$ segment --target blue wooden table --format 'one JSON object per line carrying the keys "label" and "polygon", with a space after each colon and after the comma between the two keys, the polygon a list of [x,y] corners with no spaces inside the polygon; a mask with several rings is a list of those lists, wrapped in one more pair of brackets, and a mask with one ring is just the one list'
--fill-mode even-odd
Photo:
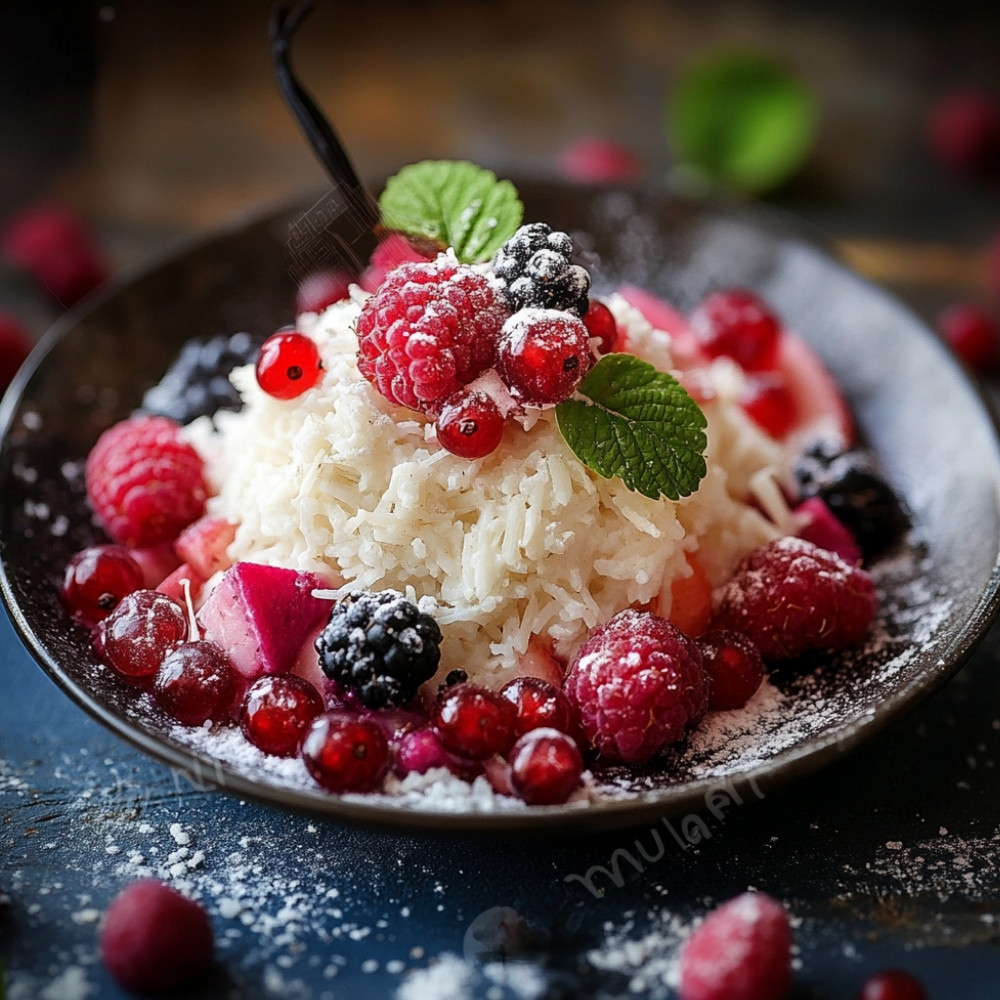
{"label": "blue wooden table", "polygon": [[98,961],[99,917],[115,892],[137,877],[153,874],[201,899],[211,914],[218,945],[218,971],[199,997],[344,997],[455,998],[668,997],[673,956],[692,922],[710,906],[751,886],[781,898],[793,915],[797,950],[794,997],[852,999],[865,976],[884,966],[903,966],[920,976],[932,998],[996,998],[1000,976],[1000,797],[997,793],[1000,723],[996,676],[1000,633],[991,634],[959,677],[912,716],[825,771],[733,810],[720,822],[707,813],[700,818],[709,832],[697,845],[648,826],[596,836],[563,835],[527,841],[396,834],[349,828],[248,803],[191,784],[127,746],[71,703],[34,664],[5,620],[0,625],[0,889],[0,957],[5,967],[6,999],[122,996]]}

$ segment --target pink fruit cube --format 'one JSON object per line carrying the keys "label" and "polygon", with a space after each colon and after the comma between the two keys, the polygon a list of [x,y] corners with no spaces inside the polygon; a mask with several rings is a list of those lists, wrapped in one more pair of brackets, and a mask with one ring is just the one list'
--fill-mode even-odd
{"label": "pink fruit cube", "polygon": [[[188,591],[192,600],[195,600],[205,582],[204,578],[188,563],[183,563],[163,579],[155,588],[159,592],[175,600],[183,607],[187,607]],[[188,583],[187,589],[184,583],[185,579]]]}
{"label": "pink fruit cube", "polygon": [[180,561],[190,564],[203,579],[207,579],[217,572],[228,568],[233,563],[227,554],[228,548],[235,538],[236,527],[221,516],[213,515],[205,515],[184,528],[174,542],[174,549]]}
{"label": "pink fruit cube", "polygon": [[264,674],[284,673],[291,670],[307,637],[330,612],[331,601],[313,596],[313,590],[327,588],[327,582],[318,576],[289,569],[239,561],[229,569],[206,600],[199,613],[199,622],[205,636],[223,648],[236,668],[249,680]]}

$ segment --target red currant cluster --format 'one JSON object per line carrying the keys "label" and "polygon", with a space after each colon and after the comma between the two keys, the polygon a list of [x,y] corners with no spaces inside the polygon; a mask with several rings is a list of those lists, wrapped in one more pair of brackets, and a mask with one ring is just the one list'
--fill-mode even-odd
{"label": "red currant cluster", "polygon": [[571,710],[565,695],[552,684],[538,677],[518,677],[496,692],[465,680],[442,688],[428,710],[413,706],[405,712],[361,714],[347,708],[328,712],[314,724],[301,750],[308,769],[320,786],[335,792],[373,790],[390,768],[400,777],[441,767],[467,782],[483,775],[500,794],[515,795],[533,806],[563,803],[580,784],[584,759],[576,738]]}

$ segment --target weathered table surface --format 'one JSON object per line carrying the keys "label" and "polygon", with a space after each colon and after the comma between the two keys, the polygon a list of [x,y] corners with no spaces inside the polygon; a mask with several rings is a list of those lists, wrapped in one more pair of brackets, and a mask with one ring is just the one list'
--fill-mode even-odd
{"label": "weathered table surface", "polygon": [[[513,843],[484,838],[402,836],[317,822],[201,790],[125,745],[71,704],[37,668],[4,620],[0,625],[0,954],[9,998],[119,996],[96,957],[97,919],[113,894],[133,877],[152,872],[200,896],[211,912],[219,944],[219,975],[198,995],[212,998],[668,996],[670,959],[687,928],[708,907],[752,885],[780,897],[796,917],[796,996],[847,1000],[878,967],[904,966],[922,977],[932,998],[994,998],[1000,976],[1000,806],[995,765],[1000,753],[999,631],[994,629],[955,681],[906,720],[820,774],[730,811],[698,844],[654,836],[650,826],[612,834]],[[815,84],[826,112],[815,155],[798,181],[771,199],[825,231],[860,270],[894,290],[930,322],[949,300],[983,294],[983,247],[1000,226],[1000,190],[945,176],[931,161],[922,140],[922,118],[934,93],[966,81],[996,85],[997,13],[956,2],[944,24],[915,6],[765,3],[577,3],[536,4],[372,3],[347,14],[323,7],[301,49],[301,70],[371,176],[422,156],[464,156],[503,171],[551,171],[557,149],[585,131],[608,134],[637,150],[654,176],[670,170],[659,115],[670,77],[688,56],[724,40],[748,43],[787,57]],[[92,217],[120,269],[147,262],[175,236],[202,232],[238,211],[315,185],[321,174],[273,90],[262,32],[266,3],[99,10],[60,21],[74,44],[46,64],[73,100],[66,111],[57,85],[41,94],[25,53],[14,63],[21,113],[0,189],[5,212],[41,194],[66,200]],[[18,283],[5,278],[0,295],[41,325],[51,314]]]}

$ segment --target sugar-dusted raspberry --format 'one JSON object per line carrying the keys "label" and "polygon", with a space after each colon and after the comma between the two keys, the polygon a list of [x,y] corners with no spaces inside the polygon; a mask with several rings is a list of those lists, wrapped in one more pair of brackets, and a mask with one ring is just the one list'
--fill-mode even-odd
{"label": "sugar-dusted raspberry", "polygon": [[871,628],[877,611],[877,596],[872,578],[866,571],[803,539],[785,536],[759,547],[744,558],[723,590],[713,621],[713,627],[744,633],[756,646],[766,661],[793,658],[811,650],[835,650],[859,644]]}
{"label": "sugar-dusted raspberry", "polygon": [[403,264],[389,273],[376,293],[365,303],[358,320],[358,367],[365,378],[391,401],[435,416],[443,401],[494,364],[500,330],[509,313],[497,284],[491,277],[446,255],[440,255],[435,261]]}
{"label": "sugar-dusted raspberry", "polygon": [[102,434],[86,460],[86,485],[90,505],[112,540],[129,547],[146,547],[173,540],[180,531],[203,513],[207,493],[203,473],[203,461],[195,449],[181,438],[179,426],[169,419],[158,416],[133,416],[114,425]]}
{"label": "sugar-dusted raspberry", "polygon": [[686,941],[679,958],[679,1000],[779,1000],[786,995],[791,982],[791,955],[792,937],[787,913],[780,903],[764,893],[746,892],[726,902],[710,913]]}
{"label": "sugar-dusted raspberry", "polygon": [[651,613],[626,609],[592,632],[580,648],[567,673],[563,690],[579,714],[582,731],[589,742],[609,760],[627,763],[641,763],[652,757],[656,752],[683,737],[685,730],[699,720],[707,706],[708,690],[699,649],[672,623]]}

